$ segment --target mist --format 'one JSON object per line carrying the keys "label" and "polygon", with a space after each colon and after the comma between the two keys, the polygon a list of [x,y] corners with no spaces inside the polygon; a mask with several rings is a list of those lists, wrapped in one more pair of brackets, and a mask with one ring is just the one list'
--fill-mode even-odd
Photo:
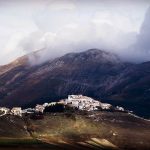
{"label": "mist", "polygon": [[150,41],[149,43],[150,35],[150,10],[149,1],[147,0],[140,1],[140,0],[129,1],[117,0],[94,0],[92,1],[88,0],[84,1],[76,0],[46,0],[44,1],[40,0],[20,1],[16,0],[12,1],[2,1],[0,3],[0,17],[2,24],[0,28],[1,33],[0,38],[0,47],[1,51],[0,60],[0,64],[5,64],[15,59],[20,56],[30,53],[34,51],[41,50],[39,54],[38,60],[30,59],[32,63],[40,63],[53,58],[61,56],[67,53],[84,51],[88,49],[95,48],[115,53],[120,56],[123,61],[127,61],[139,63],[139,62],[150,61]]}
{"label": "mist", "polygon": [[140,62],[150,61],[150,7],[149,7],[146,12],[143,23],[142,23],[139,33],[137,33],[135,38],[135,42],[127,47],[127,49],[123,49],[123,53],[120,53],[120,55],[123,59],[128,61],[137,62],[137,63]]}

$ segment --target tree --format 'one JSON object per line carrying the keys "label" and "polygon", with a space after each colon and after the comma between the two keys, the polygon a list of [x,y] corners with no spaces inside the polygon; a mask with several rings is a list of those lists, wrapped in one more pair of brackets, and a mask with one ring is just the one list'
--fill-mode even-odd
{"label": "tree", "polygon": [[50,112],[54,113],[59,112],[64,112],[64,105],[62,104],[54,104],[56,105],[47,106],[44,111],[45,113]]}

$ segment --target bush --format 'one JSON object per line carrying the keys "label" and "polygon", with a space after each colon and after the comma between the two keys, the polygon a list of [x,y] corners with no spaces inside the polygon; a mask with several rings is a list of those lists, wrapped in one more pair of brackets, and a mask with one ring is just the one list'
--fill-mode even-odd
{"label": "bush", "polygon": [[57,105],[48,106],[45,108],[44,113],[50,112],[54,113],[59,112],[64,112],[64,105],[62,104],[55,104]]}

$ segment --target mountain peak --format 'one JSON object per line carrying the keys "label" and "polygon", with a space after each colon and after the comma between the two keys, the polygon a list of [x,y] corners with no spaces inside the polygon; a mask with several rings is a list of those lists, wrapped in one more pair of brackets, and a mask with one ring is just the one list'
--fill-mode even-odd
{"label": "mountain peak", "polygon": [[112,53],[97,49],[90,49],[82,52],[76,53],[69,53],[63,56],[63,58],[68,59],[70,59],[78,61],[93,61],[105,63],[119,63],[121,62],[117,55],[116,55]]}
{"label": "mountain peak", "polygon": [[90,53],[95,53],[93,54],[100,53],[104,53],[105,51],[99,49],[93,48],[94,49],[89,49],[85,52]]}

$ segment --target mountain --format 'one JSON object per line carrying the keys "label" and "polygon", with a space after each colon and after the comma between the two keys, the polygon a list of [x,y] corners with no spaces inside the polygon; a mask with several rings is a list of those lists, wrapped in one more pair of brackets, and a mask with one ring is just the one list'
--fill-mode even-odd
{"label": "mountain", "polygon": [[148,109],[150,105],[150,89],[149,85],[150,81],[150,73],[148,69],[150,68],[150,62],[139,64],[135,64],[123,62],[115,55],[111,53],[96,49],[91,49],[84,52],[76,53],[70,53],[58,58],[48,61],[44,63],[35,65],[31,65],[29,59],[31,56],[38,60],[38,55],[33,53],[22,57],[11,63],[7,65],[0,67],[0,105],[12,107],[13,106],[20,106],[25,107],[32,106],[38,103],[57,100],[67,97],[67,95],[72,94],[81,94],[89,96],[98,99],[112,103],[122,105],[132,110],[141,115],[150,117],[150,112]]}
{"label": "mountain", "polygon": [[118,102],[117,100],[121,101],[120,102],[116,104],[122,104],[128,108],[128,109],[132,110],[133,109],[136,113],[137,111],[139,115],[144,116],[150,117],[150,109],[149,111],[150,103],[150,80],[150,72],[149,70],[150,66],[150,62],[147,62],[143,63],[134,65],[131,67],[129,67],[122,72],[120,74],[116,79],[114,83],[112,88],[109,91],[109,95],[110,99]]}

